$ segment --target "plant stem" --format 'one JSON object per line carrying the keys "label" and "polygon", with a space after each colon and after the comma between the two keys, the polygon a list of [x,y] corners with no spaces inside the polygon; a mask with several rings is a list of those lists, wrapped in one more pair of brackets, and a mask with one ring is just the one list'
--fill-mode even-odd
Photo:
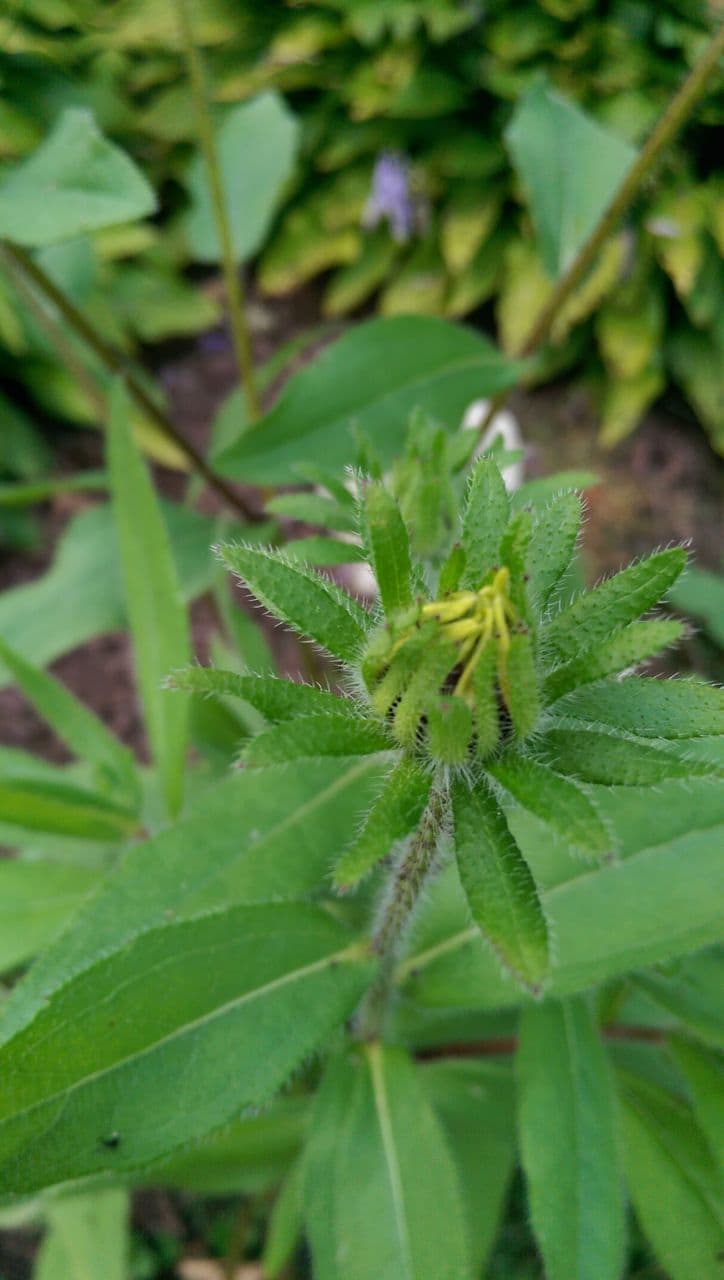
{"label": "plant stem", "polygon": [[370,944],[371,953],[379,959],[380,965],[375,981],[368,991],[361,1005],[356,1021],[356,1031],[359,1038],[366,1040],[378,1039],[382,1031],[395,985],[394,978],[396,959],[422,888],[433,864],[447,808],[445,790],[434,785],[426,810],[408,847],[394,871],[384,905]]}
{"label": "plant stem", "polygon": [[253,420],[260,416],[260,407],[256,384],[250,335],[247,320],[244,283],[235,258],[232,236],[205,81],[202,58],[194,37],[190,0],[175,0],[178,22],[185,53],[194,103],[199,140],[206,166],[211,200],[219,241],[233,343],[249,417]]}
{"label": "plant stem", "polygon": [[[451,1058],[462,1058],[513,1055],[519,1046],[517,1036],[506,1036],[471,1042],[454,1042],[446,1045],[426,1047],[417,1051],[416,1057],[423,1061]],[[619,1040],[653,1044],[664,1044],[671,1031],[661,1028],[623,1024],[606,1024],[600,1028],[601,1035],[606,1039]]]}
{"label": "plant stem", "polygon": [[[556,284],[517,354],[523,357],[531,356],[547,341],[559,312],[586,275],[604,244],[613,232],[662,152],[672,141],[690,115],[724,53],[724,22],[713,37],[658,121],[593,230],[581,247],[568,269]],[[507,391],[493,398],[479,430],[479,439],[508,398]]]}
{"label": "plant stem", "polygon": [[[103,339],[77,307],[63,294],[25,249],[4,241],[0,246],[0,257],[18,284],[22,276],[29,280],[98,358],[109,374],[122,377],[129,392],[139,407],[179,449],[193,467],[236,514],[251,522],[261,519],[232,488],[212,470],[201,453],[185,438],[172,421],[150,396],[125,357]],[[46,308],[43,308],[45,327],[62,359],[96,404],[102,418],[106,411],[105,398],[75,355],[70,353],[60,325],[54,324]],[[25,283],[23,294],[36,315],[39,303],[31,304],[29,286]]]}

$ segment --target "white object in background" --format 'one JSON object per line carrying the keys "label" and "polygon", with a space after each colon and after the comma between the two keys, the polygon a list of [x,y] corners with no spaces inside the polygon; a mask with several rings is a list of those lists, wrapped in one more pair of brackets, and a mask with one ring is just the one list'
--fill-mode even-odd
{"label": "white object in background", "polygon": [[[506,451],[519,451],[525,449],[519,422],[509,409],[501,409],[494,416],[477,446],[474,456],[478,456],[490,448],[497,437],[501,437]],[[487,415],[490,402],[486,400],[476,400],[469,405],[463,419],[463,429],[478,430]],[[512,492],[520,488],[524,481],[525,463],[523,458],[503,469],[502,474],[507,490]]]}

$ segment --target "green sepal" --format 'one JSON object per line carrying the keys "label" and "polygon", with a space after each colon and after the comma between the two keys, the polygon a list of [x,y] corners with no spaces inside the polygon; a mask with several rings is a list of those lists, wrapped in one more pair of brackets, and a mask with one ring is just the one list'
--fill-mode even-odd
{"label": "green sepal", "polygon": [[441,686],[456,664],[457,652],[453,644],[438,639],[426,647],[415,666],[412,676],[399,702],[394,715],[393,725],[395,737],[405,746],[415,745],[421,718],[426,712],[430,699]]}
{"label": "green sepal", "polygon": [[369,812],[361,830],[353,842],[343,853],[334,869],[334,884],[336,889],[345,889],[354,885],[394,848],[395,844],[409,835],[416,829],[426,806],[432,783],[432,775],[408,758],[404,757],[387,777],[380,793]]}
{"label": "green sepal", "polygon": [[635,666],[678,641],[684,633],[683,625],[676,619],[655,619],[641,622],[632,622],[613,637],[599,645],[584,650],[575,658],[550,672],[543,680],[544,701],[550,705],[573,690]]}
{"label": "green sepal", "polygon": [[514,798],[517,802],[555,830],[585,856],[601,859],[612,853],[612,840],[593,803],[581,786],[572,780],[556,773],[543,763],[509,750],[487,765],[488,771]]}
{"label": "green sepal", "polygon": [[542,637],[546,655],[559,662],[575,659],[583,649],[594,648],[604,643],[630,623],[656,605],[677,579],[685,567],[687,554],[684,548],[674,547],[654,554],[628,567],[590,591],[579,596],[565,609],[548,621],[543,628]]}
{"label": "green sepal", "polygon": [[574,554],[582,520],[582,506],[580,496],[573,491],[557,494],[538,516],[534,523],[528,560],[528,570],[530,577],[530,593],[539,610],[544,610],[570,565]]}
{"label": "green sepal", "polygon": [[482,781],[471,789],[463,780],[455,780],[452,789],[455,849],[460,877],[475,923],[502,963],[521,984],[534,994],[539,994],[549,973],[550,963],[547,925],[537,888],[531,872],[509,828],[504,814],[491,790]]}
{"label": "green sepal", "polygon": [[501,540],[499,552],[500,564],[506,566],[510,573],[510,598],[519,616],[531,629],[535,623],[530,604],[527,583],[530,549],[533,532],[533,516],[529,509],[524,509],[511,519]]}
{"label": "green sepal", "polygon": [[384,727],[372,720],[358,720],[345,716],[323,715],[301,716],[289,722],[276,725],[252,738],[242,754],[242,760],[247,767],[259,767],[313,757],[325,757],[360,756],[393,749],[394,745]]}
{"label": "green sepal", "polygon": [[717,777],[716,766],[703,761],[689,760],[672,750],[602,730],[567,727],[546,730],[536,742],[536,750],[547,763],[560,772],[578,778],[582,781],[608,786],[654,786],[669,779],[699,777]]}
{"label": "green sepal", "polygon": [[429,753],[442,763],[453,766],[463,764],[467,758],[470,741],[472,736],[473,720],[471,709],[461,697],[446,695],[439,695],[430,699],[426,710]]}
{"label": "green sepal", "polygon": [[460,543],[456,543],[452,549],[440,572],[437,592],[438,598],[442,598],[458,589],[460,585],[466,562],[465,551]]}
{"label": "green sepal", "polygon": [[499,468],[490,458],[483,457],[477,462],[471,476],[463,522],[461,545],[465,555],[465,567],[460,582],[462,588],[478,589],[489,571],[500,562],[499,557],[501,540],[509,517],[509,500]]}
{"label": "green sepal", "polygon": [[366,489],[364,499],[365,527],[367,546],[385,614],[390,617],[411,606],[413,600],[412,580],[413,576],[408,535],[398,504],[381,484],[371,482]]}
{"label": "green sepal", "polygon": [[477,662],[472,681],[472,687],[474,702],[474,718],[476,738],[476,753],[480,759],[485,759],[491,755],[497,747],[500,736],[500,720],[497,690],[497,653],[495,647],[489,643],[483,650]]}
{"label": "green sepal", "polygon": [[510,715],[515,735],[520,740],[527,738],[534,729],[540,713],[540,699],[532,638],[529,632],[517,631],[511,635],[507,653],[499,658],[499,682],[505,704]]}
{"label": "green sepal", "polygon": [[328,579],[296,563],[290,563],[283,554],[270,549],[261,549],[243,544],[224,543],[217,546],[217,553],[227,568],[239,576],[266,609],[301,635],[309,637],[334,656],[346,662],[356,661],[362,651],[371,621],[366,611]]}

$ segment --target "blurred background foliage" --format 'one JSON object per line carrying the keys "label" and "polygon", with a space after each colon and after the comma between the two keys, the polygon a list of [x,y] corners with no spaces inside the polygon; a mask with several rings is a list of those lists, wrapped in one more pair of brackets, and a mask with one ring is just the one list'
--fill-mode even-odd
{"label": "blurred background foliage", "polygon": [[[528,0],[512,6],[505,0],[344,0],[256,4],[251,0],[199,0],[194,5],[196,35],[205,52],[232,208],[245,200],[245,186],[260,187],[268,158],[281,150],[298,155],[265,244],[250,230],[239,257],[255,257],[260,292],[278,296],[323,273],[323,311],[333,318],[372,304],[386,314],[411,312],[463,317],[477,311],[507,352],[516,352],[552,287],[533,229],[526,193],[511,163],[510,119],[522,97],[544,82],[633,146],[640,144],[708,40],[715,10],[700,0]],[[160,197],[158,217],[102,230],[41,251],[42,266],[111,342],[124,350],[205,330],[219,320],[219,297],[190,280],[186,268],[214,260],[206,211],[200,207],[192,105],[171,0],[6,0],[0,20],[0,178],[37,148],[66,106],[88,106],[102,132],[128,149]],[[603,442],[613,444],[630,432],[648,406],[673,382],[708,431],[714,448],[724,452],[724,267],[724,180],[715,172],[718,130],[724,119],[722,76],[711,81],[707,95],[557,327],[554,343],[532,376],[540,381],[572,368],[582,368],[600,409]],[[0,376],[10,395],[18,382],[49,416],[81,423],[94,421],[98,411],[66,366],[62,367],[6,278],[0,276]],[[408,235],[393,235],[386,222],[367,230],[362,221],[380,154],[400,156],[416,214]],[[268,98],[255,132],[259,171],[250,182],[234,165],[236,141],[246,128],[238,105],[271,89],[286,99]],[[46,463],[20,446],[27,433],[19,423],[2,469],[26,479]]]}

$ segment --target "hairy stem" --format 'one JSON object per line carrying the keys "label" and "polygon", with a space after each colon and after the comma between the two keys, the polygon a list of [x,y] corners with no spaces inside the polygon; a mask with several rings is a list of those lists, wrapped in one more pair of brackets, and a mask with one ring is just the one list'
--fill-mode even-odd
{"label": "hairy stem", "polygon": [[[151,397],[123,354],[107,343],[76,306],[54,283],[28,252],[14,244],[3,242],[0,246],[0,258],[18,285],[24,280],[23,295],[30,306],[30,286],[36,289],[97,357],[110,375],[122,377],[130,394],[140,409],[183,454],[191,466],[236,514],[248,521],[254,521],[259,518],[247,505],[243,498],[215,473],[198,450],[185,438],[172,421]],[[95,403],[102,418],[106,413],[105,398],[66,341],[61,343],[62,327],[55,324],[51,335],[52,315],[43,307],[45,328],[61,358]],[[37,302],[32,310],[37,314]]]}
{"label": "hairy stem", "polygon": [[[598,254],[616,227],[665,148],[670,144],[688,118],[724,54],[724,22],[702,54],[658,121],[601,217],[565,273],[558,281],[533,325],[517,355],[524,357],[533,355],[548,339],[560,311],[591,268]],[[479,430],[480,439],[507,399],[508,393],[504,392],[493,398]]]}
{"label": "hairy stem", "polygon": [[247,320],[244,284],[235,259],[232,236],[205,81],[202,58],[194,37],[190,0],[175,0],[175,4],[181,36],[184,48],[193,98],[200,144],[206,166],[211,200],[219,241],[233,343],[249,417],[253,420],[259,417],[260,409],[256,385],[250,335]]}
{"label": "hairy stem", "polygon": [[394,976],[397,956],[419,898],[422,887],[432,867],[447,808],[445,790],[435,786],[418,828],[393,873],[388,893],[370,944],[371,953],[379,959],[379,968],[375,981],[364,998],[356,1020],[356,1032],[361,1039],[370,1040],[378,1038],[382,1032],[395,986]]}

